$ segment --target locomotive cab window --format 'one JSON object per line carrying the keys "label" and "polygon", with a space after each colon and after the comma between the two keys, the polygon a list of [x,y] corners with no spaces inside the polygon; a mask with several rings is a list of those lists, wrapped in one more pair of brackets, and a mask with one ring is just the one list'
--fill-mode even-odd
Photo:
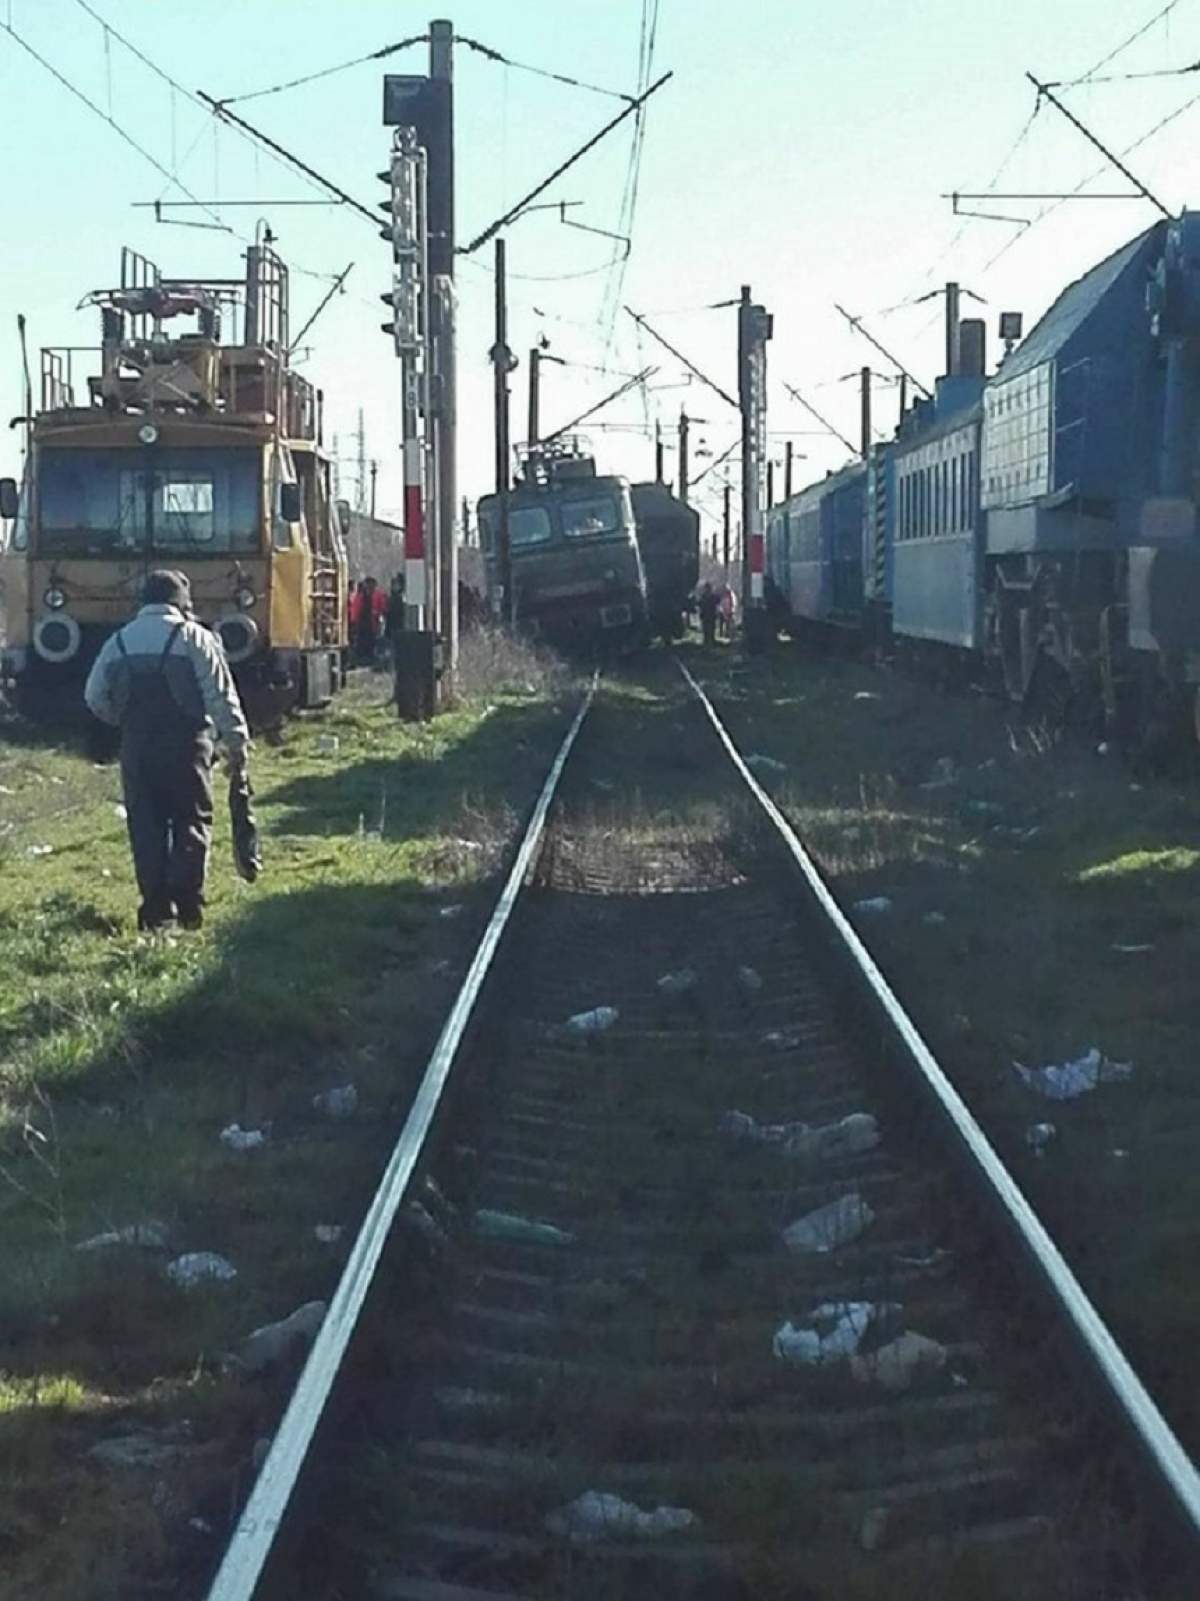
{"label": "locomotive cab window", "polygon": [[509,509],[508,520],[510,547],[517,548],[547,542],[552,538],[553,528],[548,510],[540,506],[532,507],[514,507]]}
{"label": "locomotive cab window", "polygon": [[622,522],[617,501],[612,496],[595,496],[584,499],[564,502],[561,507],[562,532],[566,538],[588,537],[608,533],[619,532]]}

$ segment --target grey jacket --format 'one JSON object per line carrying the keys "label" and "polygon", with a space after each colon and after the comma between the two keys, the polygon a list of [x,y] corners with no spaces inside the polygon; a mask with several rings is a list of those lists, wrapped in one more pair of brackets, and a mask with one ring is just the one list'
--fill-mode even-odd
{"label": "grey jacket", "polygon": [[[132,672],[163,669],[171,695],[183,714],[212,725],[232,754],[244,754],[249,744],[249,729],[224,651],[216,635],[168,603],[144,605],[133,620],[118,631],[125,649],[123,654],[115,634],[108,638],[97,656],[86,683],[83,697],[96,718],[115,727],[121,725],[128,700]],[[164,654],[174,628],[179,628],[164,659]]]}

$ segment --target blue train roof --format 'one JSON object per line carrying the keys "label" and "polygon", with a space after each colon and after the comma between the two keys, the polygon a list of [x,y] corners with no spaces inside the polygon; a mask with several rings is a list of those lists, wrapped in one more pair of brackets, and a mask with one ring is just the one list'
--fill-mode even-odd
{"label": "blue train roof", "polygon": [[788,505],[821,498],[853,485],[857,479],[864,478],[866,473],[866,464],[860,460],[854,460],[842,468],[829,473],[825,477],[803,487],[794,493],[788,501],[777,501],[769,510],[776,511]]}
{"label": "blue train roof", "polygon": [[1063,291],[1025,339],[1001,364],[995,376],[1001,382],[1025,372],[1057,355],[1099,304],[1126,270],[1160,246],[1164,222],[1159,222],[1146,230],[1091,269]]}

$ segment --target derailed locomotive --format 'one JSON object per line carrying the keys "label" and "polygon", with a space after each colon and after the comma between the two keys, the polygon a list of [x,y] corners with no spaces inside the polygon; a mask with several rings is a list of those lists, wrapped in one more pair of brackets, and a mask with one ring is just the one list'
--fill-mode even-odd
{"label": "derailed locomotive", "polygon": [[[515,621],[518,625],[559,646],[628,648],[642,643],[646,633],[646,587],[629,488],[625,478],[597,474],[594,461],[572,442],[538,447],[527,455],[516,483],[505,498]],[[478,511],[489,597],[495,603],[502,584],[500,541],[502,508],[498,495],[481,496]]]}
{"label": "derailed locomotive", "polygon": [[645,574],[650,632],[668,643],[684,636],[688,604],[699,580],[699,513],[677,497],[661,480],[633,484],[631,495],[640,550]]}
{"label": "derailed locomotive", "polygon": [[895,438],[859,462],[770,509],[767,524],[767,568],[776,599],[794,631],[839,630],[917,657],[940,673],[984,679],[1012,699],[1100,718],[1122,742],[1153,743],[1194,724],[1200,679],[1200,543],[1196,515],[1200,473],[1200,214],[1157,222],[1071,285],[990,378],[985,377],[981,324],[962,324],[964,359],[903,417]]}

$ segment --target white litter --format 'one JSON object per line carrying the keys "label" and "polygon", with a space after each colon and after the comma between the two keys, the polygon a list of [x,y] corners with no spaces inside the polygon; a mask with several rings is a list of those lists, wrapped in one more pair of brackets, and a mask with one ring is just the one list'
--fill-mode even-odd
{"label": "white litter", "polygon": [[880,1136],[877,1119],[869,1113],[853,1113],[834,1123],[814,1127],[801,1122],[782,1124],[763,1124],[744,1112],[730,1110],[723,1114],[718,1125],[719,1131],[738,1139],[771,1146],[792,1157],[833,1157],[867,1152],[879,1144]]}
{"label": "white litter", "polygon": [[28,846],[25,853],[27,857],[35,859],[40,858],[47,857],[53,853],[53,847],[49,845],[39,844]]}
{"label": "white litter", "polygon": [[764,981],[761,975],[754,968],[747,966],[740,966],[737,971],[737,977],[740,987],[749,994],[759,993],[764,988]]}
{"label": "white litter", "polygon": [[175,1283],[184,1288],[192,1288],[206,1282],[229,1282],[237,1276],[237,1270],[228,1260],[213,1252],[194,1252],[182,1255],[168,1264],[166,1270],[167,1276]]}
{"label": "white litter", "polygon": [[461,915],[464,907],[460,904],[450,904],[439,909],[439,917],[446,919],[452,919]]}
{"label": "white litter", "polygon": [[338,754],[340,743],[338,736],[331,734],[322,734],[316,741],[315,748],[318,754]]}
{"label": "white litter", "polygon": [[286,1318],[253,1330],[238,1346],[232,1356],[233,1365],[247,1373],[259,1373],[274,1365],[293,1350],[312,1341],[324,1320],[327,1308],[325,1301],[315,1300],[303,1305]]}
{"label": "white litter", "polygon": [[337,1120],[348,1118],[356,1111],[358,1103],[357,1087],[352,1083],[320,1092],[312,1097],[313,1109]]}
{"label": "white litter", "polygon": [[861,915],[877,916],[889,914],[894,907],[891,899],[885,896],[879,896],[864,899],[853,903],[852,910]]}
{"label": "white litter", "polygon": [[162,1249],[166,1247],[168,1235],[166,1225],[156,1221],[149,1221],[98,1234],[76,1245],[75,1249],[79,1251],[93,1251],[122,1245],[147,1249]]}
{"label": "white litter", "polygon": [[1133,1064],[1111,1061],[1098,1048],[1092,1047],[1079,1058],[1060,1064],[1054,1064],[1032,1069],[1014,1061],[1013,1067],[1026,1085],[1047,1099],[1065,1101],[1092,1091],[1101,1083],[1126,1081],[1133,1076]]}
{"label": "white litter", "polygon": [[783,1051],[795,1049],[803,1042],[803,1030],[801,1026],[797,1025],[789,1028],[769,1030],[762,1035],[762,1043],[778,1051]]}
{"label": "white litter", "polygon": [[851,1373],[861,1383],[875,1383],[894,1393],[906,1391],[922,1377],[941,1371],[947,1361],[947,1351],[938,1342],[913,1331],[906,1331],[890,1343],[866,1355],[853,1355],[850,1359]]}
{"label": "white litter", "polygon": [[781,773],[787,771],[787,764],[777,759],[762,753],[754,753],[745,759],[747,766],[758,771],[768,773]]}
{"label": "white litter", "polygon": [[922,918],[922,924],[928,927],[937,927],[944,926],[947,922],[946,914],[936,910],[926,913]]}
{"label": "white litter", "polygon": [[220,1142],[228,1148],[240,1152],[244,1152],[260,1148],[266,1143],[267,1135],[263,1129],[243,1129],[235,1122],[222,1130],[219,1135]]}
{"label": "white litter", "polygon": [[783,1231],[782,1238],[789,1249],[797,1254],[828,1254],[856,1240],[873,1222],[874,1214],[867,1202],[857,1193],[848,1193],[793,1222]]}
{"label": "white litter", "polygon": [[863,1339],[872,1325],[883,1317],[897,1315],[900,1309],[893,1305],[878,1306],[870,1302],[826,1302],[816,1308],[809,1319],[812,1326],[797,1327],[788,1320],[776,1331],[773,1342],[773,1354],[778,1359],[795,1365],[818,1366],[838,1362],[856,1354]]}
{"label": "white litter", "polygon": [[1115,952],[1126,954],[1140,954],[1152,952],[1155,948],[1154,943],[1114,943],[1111,948]]}
{"label": "white litter", "polygon": [[611,1028],[619,1019],[619,1010],[611,1006],[600,1006],[569,1016],[564,1026],[570,1033],[584,1036],[602,1033]]}
{"label": "white litter", "polygon": [[1057,1134],[1056,1126],[1052,1123],[1044,1122],[1031,1125],[1025,1132],[1025,1142],[1039,1158],[1043,1155],[1046,1148],[1055,1138]]}
{"label": "white litter", "polygon": [[128,811],[124,804],[118,803],[113,806],[114,815],[120,820],[125,821],[128,817]]}
{"label": "white litter", "polygon": [[854,694],[853,699],[856,701],[876,701],[881,698],[877,692],[859,691]]}
{"label": "white litter", "polygon": [[930,791],[951,786],[957,781],[958,775],[957,765],[952,757],[946,756],[937,759],[930,778],[919,786],[922,791]]}
{"label": "white litter", "polygon": [[607,1538],[656,1537],[698,1528],[700,1520],[694,1512],[684,1508],[660,1506],[649,1512],[612,1493],[590,1490],[545,1518],[545,1526],[551,1534],[583,1542]]}
{"label": "white litter", "polygon": [[663,974],[657,981],[656,987],[662,995],[670,997],[680,996],[693,990],[699,982],[699,975],[692,968],[685,968]]}
{"label": "white litter", "polygon": [[339,1242],[344,1232],[344,1226],[333,1224],[319,1224],[314,1227],[315,1238],[322,1244],[335,1244]]}
{"label": "white litter", "polygon": [[886,1506],[875,1506],[866,1512],[861,1523],[859,1533],[859,1541],[863,1550],[870,1553],[880,1548],[886,1538],[890,1512]]}

